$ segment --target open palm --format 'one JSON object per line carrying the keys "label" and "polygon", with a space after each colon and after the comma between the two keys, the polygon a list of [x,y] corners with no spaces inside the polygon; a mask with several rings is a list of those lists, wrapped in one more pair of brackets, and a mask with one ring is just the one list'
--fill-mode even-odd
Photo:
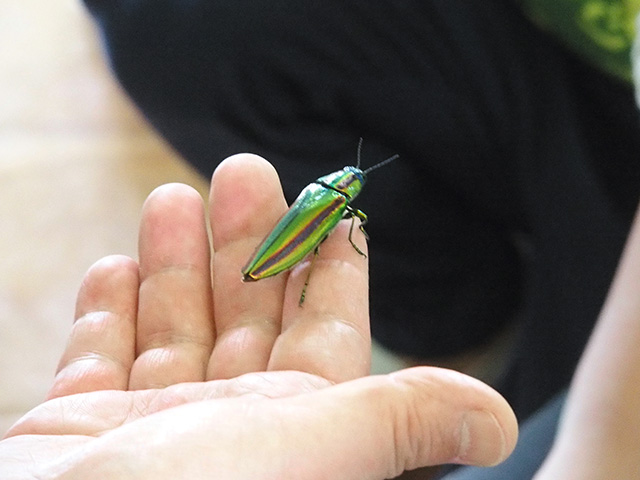
{"label": "open palm", "polygon": [[238,155],[224,161],[213,175],[209,207],[213,251],[211,255],[203,201],[195,191],[181,184],[166,185],[152,193],[144,206],[140,231],[139,262],[120,256],[106,257],[89,270],[78,295],[76,319],[47,402],[32,410],[11,429],[0,445],[0,470],[10,478],[137,478],[313,479],[320,478],[387,479],[414,467],[453,461],[478,464],[493,464],[505,458],[514,446],[517,429],[512,412],[504,400],[490,388],[461,374],[433,368],[413,369],[381,377],[367,377],[370,357],[367,261],[346,241],[349,224],[341,224],[322,246],[303,308],[297,305],[309,265],[307,261],[286,274],[248,284],[242,283],[240,268],[287,207],[275,171],[266,161],[252,155]]}

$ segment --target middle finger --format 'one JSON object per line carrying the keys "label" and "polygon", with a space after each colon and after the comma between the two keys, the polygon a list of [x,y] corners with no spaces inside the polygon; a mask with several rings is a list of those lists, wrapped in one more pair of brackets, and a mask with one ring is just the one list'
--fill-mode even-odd
{"label": "middle finger", "polygon": [[130,379],[130,389],[156,388],[187,381],[202,381],[205,377],[206,367],[213,344],[214,334],[212,318],[210,269],[210,251],[204,215],[204,206],[200,195],[192,188],[179,184],[170,184],[156,189],[149,197],[143,208],[139,240],[141,281],[139,299],[136,343],[137,357],[132,369]]}
{"label": "middle finger", "polygon": [[231,378],[249,372],[266,370],[272,348],[281,328],[281,317],[286,273],[257,282],[245,283],[241,281],[241,269],[258,244],[267,234],[286,210],[286,204],[275,169],[263,159],[254,155],[242,154],[231,157],[220,164],[213,175],[210,198],[210,211],[214,253],[212,270],[213,274],[215,319],[217,335],[216,342],[210,361],[207,377],[211,379]]}

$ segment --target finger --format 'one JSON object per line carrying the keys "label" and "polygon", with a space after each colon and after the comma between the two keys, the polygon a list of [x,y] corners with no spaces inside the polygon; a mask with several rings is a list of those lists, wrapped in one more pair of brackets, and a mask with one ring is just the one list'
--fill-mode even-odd
{"label": "finger", "polygon": [[135,319],[136,315],[139,283],[137,262],[127,257],[121,256],[109,256],[95,263],[88,271],[79,292],[76,307],[76,318],[65,350],[60,361],[54,382],[48,394],[48,398],[52,398],[84,392],[113,389],[126,389],[129,381],[129,374],[135,355]]}
{"label": "finger", "polygon": [[[356,251],[348,240],[351,220],[341,222],[333,233],[320,246],[317,258],[308,260],[293,270],[289,276],[284,306],[282,332],[274,346],[269,365],[269,370],[297,370],[319,375],[334,382],[349,380],[368,374],[370,369],[371,347],[368,302],[368,260]],[[353,237],[362,251],[366,252],[366,242],[361,232],[354,228]],[[300,295],[308,275],[309,282],[303,306],[299,306]],[[313,268],[309,276],[312,263]]]}
{"label": "finger", "polygon": [[274,341],[279,333],[286,274],[250,283],[242,283],[241,270],[262,240],[274,226],[286,210],[286,204],[275,169],[263,159],[253,155],[243,154],[231,157],[220,164],[213,175],[210,198],[210,214],[214,252],[213,265],[215,318],[217,337],[208,372],[208,379],[230,378],[248,372],[265,370]]}
{"label": "finger", "polygon": [[212,317],[210,267],[210,252],[202,199],[194,189],[180,184],[170,184],[158,188],[149,196],[143,208],[139,240],[141,282],[137,326],[137,357],[131,373],[130,389],[161,387],[179,382],[204,380],[207,362],[213,345],[214,333]]}

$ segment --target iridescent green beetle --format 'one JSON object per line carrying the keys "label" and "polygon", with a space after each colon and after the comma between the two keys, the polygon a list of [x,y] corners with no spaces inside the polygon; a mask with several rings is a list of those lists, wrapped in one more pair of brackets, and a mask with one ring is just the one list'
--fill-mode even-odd
{"label": "iridescent green beetle", "polygon": [[363,188],[368,173],[398,158],[397,154],[363,171],[360,167],[361,140],[358,146],[357,166],[347,166],[342,169],[319,178],[302,190],[298,197],[287,212],[258,247],[242,271],[244,282],[255,281],[275,275],[293,267],[313,251],[314,257],[299,302],[300,307],[304,301],[314,260],[318,253],[319,245],[323,242],[342,219],[352,218],[348,240],[359,255],[366,256],[353,241],[352,234],[356,216],[361,220],[359,228],[368,239],[364,227],[368,219],[366,214],[350,205]]}

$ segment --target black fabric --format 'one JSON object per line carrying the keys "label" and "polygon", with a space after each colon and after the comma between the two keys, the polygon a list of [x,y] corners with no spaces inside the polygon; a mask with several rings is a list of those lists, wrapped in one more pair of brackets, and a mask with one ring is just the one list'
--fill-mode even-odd
{"label": "black fabric", "polygon": [[529,415],[569,381],[606,293],[638,199],[640,134],[631,88],[584,65],[528,23],[510,0],[261,0],[86,0],[102,29],[109,58],[120,81],[157,129],[207,177],[225,156],[245,150],[264,155],[278,168],[289,201],[314,178],[353,163],[358,136],[364,137],[364,167],[398,152],[402,159],[372,173],[356,205],[370,216],[371,316],[374,337],[394,351],[424,359],[454,354],[484,343],[515,318],[521,323],[519,344],[501,389],[521,417]]}

